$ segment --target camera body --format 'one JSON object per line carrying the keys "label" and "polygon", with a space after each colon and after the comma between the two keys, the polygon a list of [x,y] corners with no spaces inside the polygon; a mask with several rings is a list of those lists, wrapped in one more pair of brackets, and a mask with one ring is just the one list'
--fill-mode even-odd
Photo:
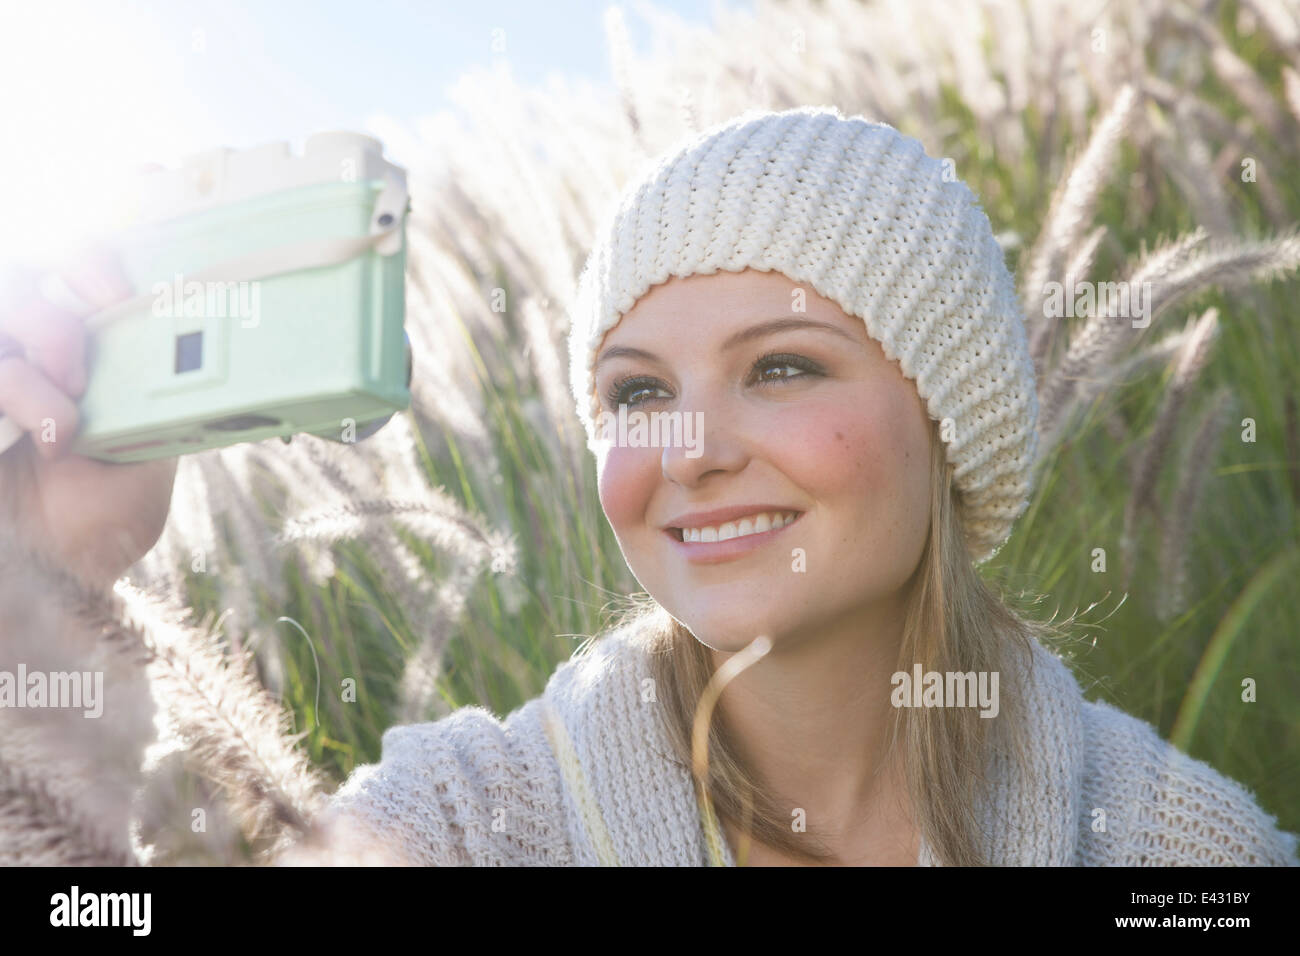
{"label": "camera body", "polygon": [[344,442],[362,439],[410,403],[411,353],[404,331],[405,222],[408,210],[405,171],[383,159],[380,141],[360,134],[328,131],[308,138],[302,155],[292,155],[283,142],[244,151],[221,149],[187,158],[180,169],[148,173],[139,180],[134,224],[113,241],[138,297],[87,320],[89,382],[80,403],[81,426],[72,446],[75,453],[106,461],[135,462],[304,432]]}

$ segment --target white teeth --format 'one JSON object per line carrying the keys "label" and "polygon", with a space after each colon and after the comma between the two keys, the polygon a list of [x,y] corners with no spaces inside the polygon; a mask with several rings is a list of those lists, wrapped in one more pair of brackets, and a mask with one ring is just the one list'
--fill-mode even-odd
{"label": "white teeth", "polygon": [[718,526],[682,529],[682,541],[687,542],[711,542],[724,541],[731,538],[760,533],[783,527],[793,521],[796,516],[796,512],[777,512],[775,513],[762,513],[740,519],[734,522],[726,522]]}

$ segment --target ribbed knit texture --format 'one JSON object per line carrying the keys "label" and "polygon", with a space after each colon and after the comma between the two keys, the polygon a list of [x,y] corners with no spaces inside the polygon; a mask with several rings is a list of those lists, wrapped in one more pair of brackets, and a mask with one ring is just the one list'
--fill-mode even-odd
{"label": "ribbed knit texture", "polygon": [[[543,694],[500,720],[482,708],[468,706],[437,722],[390,728],[384,735],[382,762],[357,768],[335,796],[321,823],[334,842],[331,861],[348,862],[348,845],[388,849],[411,863],[454,865],[710,865],[706,836],[689,769],[672,758],[661,721],[662,704],[642,701],[642,680],[650,673],[646,654],[632,630],[625,628],[600,638],[555,671]],[[1159,738],[1150,725],[1104,703],[1087,702],[1065,663],[1037,644],[1026,700],[1031,752],[1024,768],[997,757],[993,762],[994,796],[982,810],[990,859],[997,865],[1295,865],[1297,836],[1281,831],[1245,788]],[[548,713],[562,722],[565,745],[554,747],[544,719]],[[1094,809],[1105,810],[1105,831],[1094,830]],[[730,847],[721,839],[725,865],[735,865]],[[919,864],[932,864],[928,846],[922,845]]]}
{"label": "ribbed knit texture", "polygon": [[944,161],[927,156],[921,144],[890,126],[840,114],[836,108],[804,108],[780,112],[752,111],[698,134],[661,158],[645,176],[624,188],[580,275],[569,337],[571,390],[594,453],[601,405],[595,393],[594,366],[603,338],[651,287],[677,276],[744,270],[777,271],[836,303],[848,314],[863,319],[869,335],[915,384],[932,420],[951,420],[943,441],[968,506],[967,547],[977,564],[994,555],[1027,505],[1037,444],[1037,402],[1033,367],[1013,281],[978,200]]}

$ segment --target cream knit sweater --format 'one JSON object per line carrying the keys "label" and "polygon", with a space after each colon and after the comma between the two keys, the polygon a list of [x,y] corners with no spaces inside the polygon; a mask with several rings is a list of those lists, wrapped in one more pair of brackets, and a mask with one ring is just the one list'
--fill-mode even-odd
{"label": "cream knit sweater", "polygon": [[[390,728],[383,736],[381,762],[357,768],[335,795],[312,836],[280,858],[284,863],[377,862],[448,865],[735,865],[727,842],[704,825],[689,771],[672,757],[653,702],[643,702],[642,681],[649,673],[644,652],[632,632],[623,628],[592,641],[556,670],[542,694],[500,720],[481,707],[465,707],[440,721]],[[1296,865],[1297,836],[1280,830],[1245,788],[1163,741],[1151,726],[1105,703],[1085,701],[1073,675],[1062,661],[1038,644],[1027,710],[1033,744],[1027,769],[994,760],[995,795],[983,813],[991,861],[1000,865]],[[918,864],[935,863],[923,844]],[[1104,830],[1094,828],[1098,810],[1104,811]]]}

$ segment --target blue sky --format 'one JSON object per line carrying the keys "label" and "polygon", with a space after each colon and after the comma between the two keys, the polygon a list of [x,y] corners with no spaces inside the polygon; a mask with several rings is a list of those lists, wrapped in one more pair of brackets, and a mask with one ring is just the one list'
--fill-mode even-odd
{"label": "blue sky", "polygon": [[[227,0],[127,0],[119,5],[151,30],[172,65],[187,108],[204,117],[218,140],[256,142],[328,128],[361,128],[372,113],[406,121],[446,105],[444,91],[469,67],[489,67],[495,58],[493,40],[503,41],[513,75],[520,81],[541,83],[550,70],[612,84],[602,22],[605,4],[591,0],[468,0],[316,0],[265,0],[259,3],[232,3]],[[670,0],[656,4],[694,22],[710,22],[712,4],[697,0]],[[623,7],[634,45],[644,49],[648,39],[634,8]]]}
{"label": "blue sky", "polygon": [[[542,84],[551,71],[612,87],[603,23],[605,3],[588,0],[422,0],[261,0],[39,0],[0,4],[0,123],[11,146],[0,152],[0,201],[9,225],[0,224],[0,256],[55,242],[89,217],[102,181],[117,170],[150,160],[173,166],[185,155],[221,145],[242,148],[282,139],[299,148],[310,133],[329,128],[374,132],[375,122],[414,129],[416,119],[450,106],[446,91],[468,68],[489,68],[499,58],[492,45],[504,39],[506,60],[517,82]],[[654,6],[701,26],[713,22],[714,3],[707,0],[655,0]],[[631,2],[621,5],[634,49],[648,50],[650,31]],[[726,7],[752,9],[754,0],[725,0]],[[405,160],[393,143],[389,152],[399,163]],[[51,203],[63,203],[56,225]]]}

